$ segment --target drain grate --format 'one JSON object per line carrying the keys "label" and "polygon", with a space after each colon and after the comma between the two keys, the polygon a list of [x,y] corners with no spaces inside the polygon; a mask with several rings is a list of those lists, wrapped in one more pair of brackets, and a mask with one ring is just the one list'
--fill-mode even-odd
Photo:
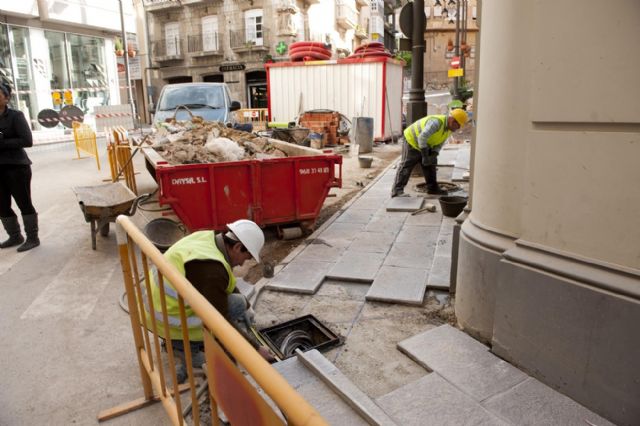
{"label": "drain grate", "polygon": [[260,330],[260,333],[266,342],[279,358],[284,359],[291,357],[295,354],[296,348],[304,352],[312,349],[316,349],[320,351],[325,350],[343,343],[343,339],[332,331],[316,318],[312,315],[308,315]]}

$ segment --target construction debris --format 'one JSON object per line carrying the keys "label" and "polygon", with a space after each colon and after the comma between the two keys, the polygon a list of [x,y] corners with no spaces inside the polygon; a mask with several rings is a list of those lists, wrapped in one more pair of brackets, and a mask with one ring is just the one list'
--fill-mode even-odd
{"label": "construction debris", "polygon": [[170,165],[226,162],[257,159],[266,159],[287,157],[286,153],[272,145],[268,138],[260,137],[250,133],[230,128],[219,122],[203,122],[199,120],[194,121],[163,123],[156,133],[145,136],[143,143],[149,143]]}

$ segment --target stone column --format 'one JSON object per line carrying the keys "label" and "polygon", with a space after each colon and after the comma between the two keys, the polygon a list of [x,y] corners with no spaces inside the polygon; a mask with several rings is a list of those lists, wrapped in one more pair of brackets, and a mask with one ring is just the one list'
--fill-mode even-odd
{"label": "stone column", "polygon": [[456,312],[461,327],[492,346],[493,351],[553,387],[618,424],[635,424],[640,418],[640,378],[637,367],[640,354],[640,228],[640,116],[637,105],[640,93],[635,70],[640,69],[640,55],[634,41],[640,39],[640,9],[634,1],[616,0],[604,10],[600,2],[525,0],[516,2],[482,1],[479,76],[478,86],[482,94],[475,107],[478,113],[473,168],[473,201],[471,213],[461,228],[457,283]]}

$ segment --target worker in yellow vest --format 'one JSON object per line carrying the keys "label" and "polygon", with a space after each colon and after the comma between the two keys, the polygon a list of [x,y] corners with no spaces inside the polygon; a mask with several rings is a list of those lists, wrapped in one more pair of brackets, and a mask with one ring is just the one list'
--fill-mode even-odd
{"label": "worker in yellow vest", "polygon": [[[242,265],[251,258],[260,261],[260,252],[265,242],[263,231],[253,221],[242,219],[229,224],[226,232],[217,234],[212,231],[197,231],[181,239],[169,248],[164,254],[165,258],[183,274],[198,291],[237,329],[246,337],[265,359],[271,360],[272,356],[268,349],[251,339],[246,329],[254,323],[254,314],[246,297],[240,293],[236,287],[236,279],[232,271],[233,267]],[[167,279],[163,277],[165,298],[167,309],[171,343],[179,359],[184,360],[184,350],[177,292]],[[196,316],[191,307],[185,306],[193,366],[199,368],[204,361],[203,329],[201,320]],[[160,338],[165,337],[157,272],[154,267],[150,279],[150,284],[157,330]],[[145,295],[144,301],[148,326],[151,330],[152,316]],[[178,376],[180,381],[186,379],[186,371],[181,363]]]}
{"label": "worker in yellow vest", "polygon": [[454,109],[446,115],[432,115],[424,117],[418,120],[404,130],[404,138],[406,142],[402,148],[402,158],[398,168],[392,190],[391,197],[404,196],[404,189],[409,180],[412,171],[416,164],[421,163],[427,187],[427,194],[443,195],[448,192],[439,187],[437,180],[437,157],[440,150],[452,132],[456,131],[465,125],[469,119],[467,113],[461,109]]}

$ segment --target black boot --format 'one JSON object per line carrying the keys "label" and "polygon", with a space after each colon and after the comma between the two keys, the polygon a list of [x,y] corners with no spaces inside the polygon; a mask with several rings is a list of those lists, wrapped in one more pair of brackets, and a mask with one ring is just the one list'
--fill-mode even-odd
{"label": "black boot", "polygon": [[40,245],[40,242],[38,236],[38,224],[37,213],[27,215],[23,215],[23,220],[25,231],[27,238],[26,242],[19,247],[18,247],[17,251],[20,252],[26,251],[34,248]]}
{"label": "black boot", "polygon": [[1,221],[5,230],[10,238],[0,243],[0,248],[6,248],[18,245],[24,243],[24,238],[21,233],[20,225],[16,216],[11,217],[4,217],[0,218]]}

